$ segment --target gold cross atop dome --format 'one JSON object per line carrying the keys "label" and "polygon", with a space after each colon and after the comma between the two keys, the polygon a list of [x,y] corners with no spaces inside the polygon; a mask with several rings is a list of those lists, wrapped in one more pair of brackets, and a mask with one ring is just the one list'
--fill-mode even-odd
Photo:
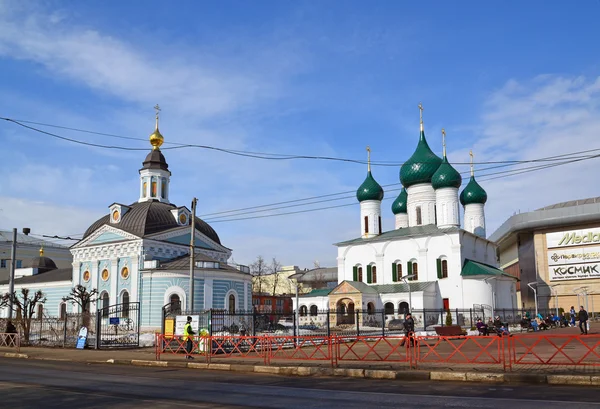
{"label": "gold cross atop dome", "polygon": [[473,164],[474,159],[474,155],[471,149],[469,153],[470,157],[470,166],[471,176],[474,176],[474,162]]}
{"label": "gold cross atop dome", "polygon": [[424,130],[423,121],[423,111],[424,109],[421,102],[420,102],[418,106],[418,107],[420,111],[420,130],[422,131]]}
{"label": "gold cross atop dome", "polygon": [[370,172],[371,171],[370,156],[371,151],[370,146],[367,146],[366,149],[368,156],[368,172]]}
{"label": "gold cross atop dome", "polygon": [[43,246],[41,246],[39,252],[40,257],[43,257],[44,255],[44,251]]}
{"label": "gold cross atop dome", "polygon": [[443,153],[443,157],[446,157],[446,143],[445,139],[446,137],[446,133],[444,128],[443,127],[441,131],[442,135]]}
{"label": "gold cross atop dome", "polygon": [[154,150],[159,150],[160,146],[162,145],[164,141],[164,137],[162,135],[159,130],[159,113],[161,109],[158,104],[153,108],[156,110],[156,123],[155,130],[149,137],[151,145],[152,145]]}

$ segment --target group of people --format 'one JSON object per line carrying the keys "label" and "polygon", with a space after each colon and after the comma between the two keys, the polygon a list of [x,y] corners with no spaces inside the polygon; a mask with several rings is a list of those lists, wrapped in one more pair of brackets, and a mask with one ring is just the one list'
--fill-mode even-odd
{"label": "group of people", "polygon": [[500,316],[496,316],[494,320],[492,320],[491,316],[487,324],[483,322],[481,318],[477,319],[476,327],[479,333],[486,336],[492,333],[496,335],[501,336],[510,335],[507,324],[501,321]]}
{"label": "group of people", "polygon": [[576,326],[576,320],[579,320],[579,328],[582,335],[587,335],[588,331],[588,314],[584,307],[580,305],[580,311],[577,313],[572,305],[570,311],[570,322],[566,317],[564,313],[557,315],[550,312],[545,319],[539,312],[535,317],[531,318],[529,312],[526,312],[523,316],[521,322],[522,327],[530,327],[535,331],[544,330],[550,328],[550,326],[568,327],[572,327]]}

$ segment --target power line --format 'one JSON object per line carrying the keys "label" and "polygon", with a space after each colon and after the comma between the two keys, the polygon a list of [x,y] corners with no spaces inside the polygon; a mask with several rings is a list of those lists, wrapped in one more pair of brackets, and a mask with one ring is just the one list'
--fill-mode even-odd
{"label": "power line", "polygon": [[[272,153],[247,151],[228,149],[204,145],[175,142],[165,142],[166,144],[177,145],[170,147],[164,147],[163,150],[179,149],[184,148],[197,148],[217,151],[235,155],[260,159],[273,160],[295,160],[300,159],[337,161],[361,164],[366,164],[368,161],[345,158],[325,156],[299,155]],[[0,117],[0,119],[16,124],[30,130],[44,134],[66,141],[82,145],[106,149],[113,149],[131,151],[145,151],[149,149],[143,148],[124,147],[116,145],[107,145],[88,142],[66,137],[49,132],[27,125],[27,123],[85,133],[130,140],[147,141],[146,139],[99,132],[63,126],[24,120],[18,120],[5,117]],[[557,155],[553,157],[529,160],[486,161],[473,163],[477,165],[484,164],[515,164],[528,163],[542,161],[551,161],[555,158],[571,155],[596,151],[600,151],[600,148],[577,152],[569,154]],[[377,166],[401,166],[405,162],[376,161],[372,161],[370,165]],[[453,162],[454,165],[467,165],[471,162]]]}

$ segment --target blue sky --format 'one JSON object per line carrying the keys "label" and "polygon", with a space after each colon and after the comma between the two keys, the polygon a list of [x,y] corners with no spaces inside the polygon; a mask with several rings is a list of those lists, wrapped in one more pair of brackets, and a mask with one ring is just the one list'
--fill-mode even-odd
{"label": "blue sky", "polygon": [[[434,151],[441,153],[440,128],[446,128],[450,162],[468,162],[468,149],[474,149],[476,161],[525,160],[599,147],[600,56],[594,51],[600,32],[595,20],[600,13],[599,2],[579,2],[576,7],[565,2],[451,2],[271,1],[171,2],[145,1],[115,2],[39,1],[25,4],[0,0],[0,116],[143,138],[153,131],[154,104],[162,105],[161,130],[167,141],[202,144],[233,149],[365,159],[365,145],[371,145],[374,160],[401,163],[412,154],[418,135],[418,103],[423,102],[426,134]],[[85,147],[57,140],[1,121],[0,136],[4,154],[0,166],[0,229],[28,226],[41,233],[79,235],[114,202],[129,203],[138,199],[138,172],[146,152],[126,152]],[[243,158],[202,149],[165,151],[172,175],[171,200],[188,207],[192,196],[199,197],[198,215],[356,189],[365,178],[365,165],[307,160],[280,162]],[[239,263],[250,263],[258,255],[277,257],[282,264],[310,267],[316,259],[323,265],[335,265],[336,250],[331,243],[359,236],[359,205],[294,215],[223,223],[207,217]],[[591,160],[532,173],[480,181],[488,192],[487,217],[489,235],[513,212],[531,210],[557,202],[600,195],[594,176],[596,161]],[[64,136],[92,142],[146,148],[148,143],[45,128]],[[375,167],[374,176],[382,184],[398,183],[399,166]],[[389,208],[397,191],[388,191],[383,205],[384,229],[393,229],[393,216]],[[355,203],[351,198],[311,207]],[[300,206],[285,211],[310,209]]]}

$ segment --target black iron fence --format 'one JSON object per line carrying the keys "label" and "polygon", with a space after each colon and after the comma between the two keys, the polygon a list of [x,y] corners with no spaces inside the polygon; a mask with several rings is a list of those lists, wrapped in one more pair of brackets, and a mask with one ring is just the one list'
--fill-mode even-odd
{"label": "black iron fence", "polygon": [[[404,314],[386,310],[355,311],[349,310],[339,311],[331,310],[313,311],[301,310],[296,317],[295,313],[272,312],[266,313],[255,311],[231,311],[221,310],[185,311],[167,304],[163,309],[163,334],[175,335],[175,322],[178,315],[182,321],[187,315],[199,320],[200,329],[206,331],[206,335],[217,336],[243,335],[254,336],[278,334],[295,336],[304,335],[329,336],[334,335],[379,335],[384,336],[404,333]],[[528,310],[520,309],[495,309],[488,308],[472,309],[428,309],[411,311],[416,331],[434,331],[436,326],[457,325],[465,329],[475,328],[478,318],[486,323],[498,315],[503,323],[518,326],[523,316],[535,317],[535,309]],[[556,310],[537,310],[545,318]]]}
{"label": "black iron fence", "polygon": [[[40,317],[35,317],[31,319],[29,335],[24,333],[24,324],[23,319],[12,319],[13,323],[19,332],[22,345],[56,347],[75,347],[77,340],[79,331],[82,326],[88,327],[88,344],[92,345],[95,338],[96,316],[94,313],[73,313],[67,314],[63,317],[51,317],[44,314]],[[7,319],[0,319],[0,329],[5,329]]]}
{"label": "black iron fence", "polygon": [[96,338],[96,348],[111,347],[139,347],[140,323],[140,303],[133,302],[114,305],[99,309],[96,316],[96,332],[98,335]]}

